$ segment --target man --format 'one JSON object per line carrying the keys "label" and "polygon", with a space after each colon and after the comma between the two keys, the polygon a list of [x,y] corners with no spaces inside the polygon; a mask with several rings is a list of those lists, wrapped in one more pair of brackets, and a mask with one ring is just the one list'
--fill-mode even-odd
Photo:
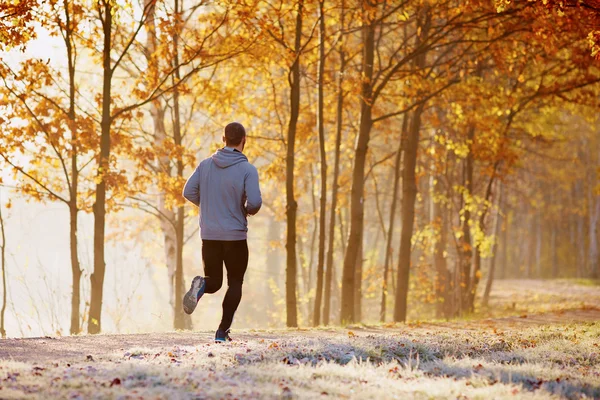
{"label": "man", "polygon": [[205,277],[197,276],[193,279],[190,290],[184,296],[183,307],[186,314],[191,314],[204,293],[215,293],[221,288],[223,277],[223,262],[227,271],[228,288],[223,303],[223,312],[222,319],[215,336],[215,342],[224,342],[230,340],[229,331],[236,310],[241,300],[243,279],[248,263],[247,228],[247,216],[257,214],[262,204],[257,169],[249,163],[247,158],[242,152],[246,142],[245,128],[239,123],[233,122],[225,127],[223,139],[225,146],[210,157],[202,161],[185,184],[183,196],[200,208],[200,228],[202,243],[202,253]]}

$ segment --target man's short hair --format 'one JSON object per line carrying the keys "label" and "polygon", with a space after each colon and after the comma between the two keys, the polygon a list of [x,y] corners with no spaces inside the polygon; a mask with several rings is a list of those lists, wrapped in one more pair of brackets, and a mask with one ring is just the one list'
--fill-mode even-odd
{"label": "man's short hair", "polygon": [[225,139],[226,145],[238,146],[242,141],[242,140],[246,135],[245,129],[242,124],[236,122],[232,122],[226,126],[224,131],[225,135]]}

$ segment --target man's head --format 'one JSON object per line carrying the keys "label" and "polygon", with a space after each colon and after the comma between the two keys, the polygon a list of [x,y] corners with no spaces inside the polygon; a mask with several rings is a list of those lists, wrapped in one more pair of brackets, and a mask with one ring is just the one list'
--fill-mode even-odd
{"label": "man's head", "polygon": [[228,147],[232,147],[236,148],[243,149],[246,141],[246,133],[245,129],[242,124],[236,122],[232,122],[225,127],[224,132],[223,140]]}

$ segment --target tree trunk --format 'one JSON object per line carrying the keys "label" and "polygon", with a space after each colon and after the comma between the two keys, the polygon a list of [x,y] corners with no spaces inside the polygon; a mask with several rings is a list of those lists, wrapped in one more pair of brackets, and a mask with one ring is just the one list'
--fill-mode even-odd
{"label": "tree trunk", "polygon": [[593,187],[590,186],[588,198],[589,200],[590,217],[589,224],[589,256],[588,256],[590,267],[590,278],[599,278],[599,266],[598,233],[598,222],[600,218],[600,196],[595,196],[593,193]]}
{"label": "tree trunk", "polygon": [[295,142],[297,123],[299,114],[300,100],[300,62],[299,62],[301,47],[303,12],[303,1],[299,1],[296,19],[295,46],[295,60],[291,67],[290,82],[290,119],[288,129],[286,163],[286,202],[287,232],[286,249],[287,253],[286,272],[286,310],[287,318],[286,323],[288,327],[298,327],[297,316],[296,277],[297,273],[296,258],[296,224],[297,204],[295,200],[294,189],[294,172]]}
{"label": "tree trunk", "polygon": [[[333,270],[334,269],[333,262],[335,247],[335,220],[337,204],[340,155],[342,131],[344,94],[343,89],[343,78],[346,64],[344,47],[342,38],[340,45],[340,67],[338,80],[337,97],[337,113],[336,132],[334,168],[331,205],[329,227],[329,237],[325,278],[324,293],[323,324],[328,326],[330,319],[331,297]],[[341,28],[344,29],[345,4],[342,0],[341,21]]]}
{"label": "tree trunk", "polygon": [[355,282],[354,305],[354,322],[360,322],[362,318],[362,286],[363,264],[363,251],[364,247],[363,240],[362,236],[361,236],[357,253],[356,263],[355,270]]}
{"label": "tree trunk", "polygon": [[[475,254],[474,267],[473,274],[469,283],[467,310],[472,313],[474,309],[477,288],[479,284],[481,276],[481,251],[480,246],[477,246]],[[487,187],[484,199],[487,204],[490,200],[492,196],[492,189],[495,178],[496,164],[494,168]],[[489,208],[487,205],[486,207],[481,214],[478,223],[481,230],[484,234],[486,231],[486,226],[485,222]]]}
{"label": "tree trunk", "polygon": [[[72,274],[72,285],[71,308],[70,334],[72,335],[79,334],[81,330],[80,323],[80,305],[81,301],[80,296],[81,291],[80,287],[82,272],[78,257],[78,241],[77,236],[78,210],[75,198],[69,203],[70,221],[70,250]],[[76,187],[75,183],[71,184]]]}
{"label": "tree trunk", "polygon": [[327,167],[325,145],[324,120],[324,96],[323,96],[325,57],[325,31],[324,0],[319,0],[319,12],[320,16],[319,27],[319,55],[318,78],[318,128],[320,155],[321,177],[320,209],[319,226],[319,238],[316,293],[313,316],[313,326],[319,326],[321,319],[321,312],[323,289],[323,280],[325,256],[326,226],[327,181]]}
{"label": "tree trunk", "polygon": [[70,222],[70,252],[72,276],[71,310],[70,335],[81,333],[80,318],[80,288],[82,272],[78,256],[78,238],[77,234],[78,222],[78,204],[77,206],[79,176],[78,163],[77,132],[75,106],[76,99],[75,76],[75,55],[73,47],[73,28],[71,24],[71,11],[67,0],[64,0],[64,6],[65,18],[64,39],[67,51],[69,83],[69,107],[68,116],[71,135],[71,172],[69,208]]}
{"label": "tree trunk", "polygon": [[492,255],[490,263],[490,267],[488,275],[485,289],[483,297],[482,302],[483,307],[488,307],[490,295],[495,273],[495,269],[497,257],[496,252],[498,247],[498,243],[500,231],[500,225],[499,221],[502,208],[503,186],[501,182],[499,182],[500,187],[497,204],[497,210],[494,216],[493,231],[495,236],[492,251]]}
{"label": "tree trunk", "polygon": [[98,165],[98,182],[96,186],[96,198],[93,206],[94,222],[94,270],[91,276],[91,297],[89,313],[88,333],[97,335],[101,330],[101,317],[105,268],[105,255],[104,251],[106,207],[106,182],[103,176],[109,168],[109,162],[111,142],[110,133],[112,119],[111,114],[111,87],[112,73],[110,52],[111,54],[112,13],[113,9],[110,1],[104,0],[98,6],[103,8],[103,83],[100,151]]}
{"label": "tree trunk", "polygon": [[390,210],[385,250],[384,269],[381,295],[380,310],[380,321],[385,323],[388,288],[388,279],[391,260],[393,251],[392,246],[392,242],[394,234],[394,227],[396,215],[396,209],[399,186],[401,167],[402,153],[405,140],[408,118],[405,113],[403,120],[401,134],[396,153],[394,169],[394,180]]}
{"label": "tree trunk", "polygon": [[363,2],[363,16],[364,20],[362,28],[363,55],[362,70],[362,85],[360,101],[361,107],[361,118],[358,136],[356,141],[352,179],[350,209],[351,214],[350,223],[350,230],[344,260],[342,281],[341,324],[355,322],[355,287],[356,265],[360,243],[362,238],[364,213],[364,177],[366,158],[372,123],[372,87],[375,42],[375,23],[374,18],[366,9],[368,5]]}
{"label": "tree trunk", "polygon": [[425,105],[422,104],[417,107],[412,116],[403,158],[402,199],[402,221],[399,258],[398,262],[397,287],[395,299],[394,321],[399,322],[406,322],[410,267],[411,255],[411,242],[414,224],[415,210],[415,202],[417,193],[416,176],[416,166],[421,118],[421,116]]}
{"label": "tree trunk", "polygon": [[540,212],[539,209],[535,218],[536,222],[535,226],[536,234],[535,258],[536,260],[536,276],[538,279],[542,277],[542,268],[541,257],[542,239],[543,233],[541,225],[542,224],[540,216]]}
{"label": "tree trunk", "polygon": [[[436,270],[436,284],[435,288],[436,292],[436,314],[438,318],[441,317],[450,318],[452,310],[450,297],[451,277],[450,271],[448,270],[446,256],[445,257],[447,242],[447,210],[443,209],[439,201],[436,202],[432,197],[433,207],[433,219],[439,226],[439,238],[435,242],[433,262]],[[440,188],[441,184],[438,178],[432,176],[437,182],[433,183],[433,194],[440,193]]]}
{"label": "tree trunk", "polygon": [[[184,205],[177,207],[176,212],[175,226],[176,248],[175,285],[174,318],[174,329],[192,329],[191,316],[185,314],[181,305],[185,288],[183,265],[183,254],[185,226],[185,220]],[[180,96],[178,83],[181,78],[180,73],[179,50],[178,46],[179,40],[178,28],[172,36],[173,42],[173,65],[174,69],[173,82],[174,86],[173,93],[173,107],[174,115],[173,128],[173,136],[175,146],[182,146],[181,122],[179,98]],[[183,160],[180,155],[176,160],[177,177],[183,180],[184,166]],[[179,0],[175,0],[174,5],[174,12],[178,24],[180,23],[181,13]]]}
{"label": "tree trunk", "polygon": [[[468,199],[473,196],[473,179],[474,159],[471,145],[464,164],[463,181],[463,185],[466,195],[464,206],[464,220],[462,226],[462,237],[460,241],[460,247],[459,258],[461,262],[460,267],[459,289],[460,295],[458,308],[459,314],[463,314],[468,308],[470,293],[469,295],[471,276],[471,266],[473,259],[473,252],[471,236],[471,218],[470,205]],[[474,137],[474,127],[470,127],[468,133],[469,140],[472,141]]]}
{"label": "tree trunk", "polygon": [[[414,225],[415,209],[415,203],[417,191],[416,178],[416,166],[422,113],[424,109],[424,103],[421,103],[413,112],[403,157],[402,197],[402,221],[396,291],[395,298],[394,321],[399,322],[406,322],[411,254],[411,242]],[[419,13],[417,25],[421,33],[416,35],[415,46],[418,47],[423,42],[428,40],[428,35],[431,22],[430,8],[426,5]],[[425,51],[416,56],[414,64],[418,71],[425,67],[427,54]]]}
{"label": "tree trunk", "polygon": [[2,306],[0,310],[0,335],[2,338],[6,338],[5,321],[5,314],[7,303],[7,295],[6,272],[6,259],[5,255],[6,247],[6,238],[5,231],[4,220],[2,212],[2,204],[0,198],[0,234],[2,241],[0,248],[0,258],[2,270],[2,285],[3,289]]}

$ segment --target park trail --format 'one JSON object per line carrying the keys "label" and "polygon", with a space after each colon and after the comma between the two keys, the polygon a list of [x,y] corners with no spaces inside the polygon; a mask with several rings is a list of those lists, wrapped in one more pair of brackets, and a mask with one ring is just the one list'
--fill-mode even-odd
{"label": "park trail", "polygon": [[[40,364],[54,362],[111,361],[115,354],[121,354],[128,349],[135,348],[160,349],[173,346],[196,346],[213,342],[214,331],[187,331],[183,332],[83,335],[0,340],[0,360],[7,360],[27,362],[33,360]],[[301,336],[309,338],[331,338],[344,333],[358,336],[398,334],[412,330],[460,331],[479,330],[509,330],[544,325],[562,325],[567,324],[600,321],[600,308],[587,306],[581,308],[534,314],[524,314],[507,317],[465,321],[431,322],[419,322],[404,324],[389,324],[373,326],[365,325],[352,325],[344,328],[338,327],[327,328],[260,330],[241,330],[232,332],[233,341],[230,345],[240,342],[259,340],[275,340]]]}

